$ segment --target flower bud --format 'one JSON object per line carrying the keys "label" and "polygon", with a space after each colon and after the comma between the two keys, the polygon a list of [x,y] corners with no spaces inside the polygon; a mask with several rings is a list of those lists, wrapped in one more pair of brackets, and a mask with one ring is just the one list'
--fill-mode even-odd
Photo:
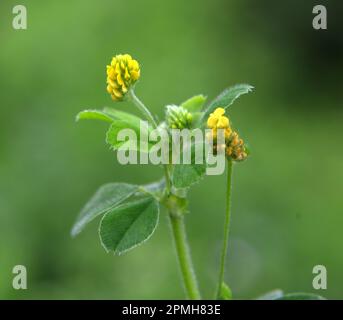
{"label": "flower bud", "polygon": [[170,129],[178,129],[191,128],[192,120],[192,115],[189,111],[184,108],[180,106],[172,105],[170,105],[166,106],[166,121]]}
{"label": "flower bud", "polygon": [[248,155],[248,152],[243,140],[239,138],[239,136],[237,132],[233,132],[228,142],[227,143],[227,147],[226,152],[227,156],[231,157],[233,161],[242,161],[246,159]]}

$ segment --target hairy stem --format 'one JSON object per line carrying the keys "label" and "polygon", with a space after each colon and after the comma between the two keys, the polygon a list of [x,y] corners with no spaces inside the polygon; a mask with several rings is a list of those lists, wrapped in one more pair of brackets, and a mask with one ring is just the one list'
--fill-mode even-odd
{"label": "hairy stem", "polygon": [[216,299],[220,298],[221,288],[222,284],[224,280],[225,268],[226,259],[228,248],[229,235],[230,227],[231,205],[231,196],[232,174],[232,161],[230,158],[227,162],[227,181],[226,204],[226,211],[224,227],[224,235],[222,248],[221,253],[220,265],[219,270],[219,275],[217,287],[216,292]]}
{"label": "hairy stem", "polygon": [[174,240],[178,258],[184,284],[188,299],[195,300],[201,299],[200,293],[198,287],[190,254],[188,243],[187,241],[183,215],[177,216],[169,213],[171,223]]}

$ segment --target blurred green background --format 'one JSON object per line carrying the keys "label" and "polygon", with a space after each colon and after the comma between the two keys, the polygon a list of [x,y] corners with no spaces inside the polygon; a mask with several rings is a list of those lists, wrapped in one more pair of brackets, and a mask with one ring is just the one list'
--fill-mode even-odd
{"label": "blurred green background", "polygon": [[[227,278],[237,298],[253,298],[272,289],[281,288],[288,292],[315,292],[330,298],[342,298],[343,286],[343,210],[342,89],[343,51],[342,4],[338,1],[320,1],[328,8],[328,31],[315,31],[312,27],[314,1],[226,0],[122,1],[21,1],[28,9],[28,30],[16,31],[12,27],[14,1],[2,0],[0,4],[0,77],[1,112],[0,121],[0,299],[175,299],[184,297],[165,212],[161,214],[160,224],[150,241],[120,257],[105,253],[97,237],[97,222],[93,224],[76,239],[70,239],[69,232],[79,210],[100,185],[113,181],[147,183],[161,177],[161,168],[150,166],[121,166],[104,142],[106,125],[96,122],[74,123],[75,114],[85,108],[99,108],[113,104],[105,89],[105,66],[116,53],[130,53],[141,63],[142,75],[135,91],[159,117],[163,117],[165,104],[177,104],[195,94],[204,93],[211,99],[226,87],[236,83],[246,82],[256,86],[254,92],[239,99],[230,110],[229,117],[252,148],[252,156],[248,161],[234,168],[233,211]],[[187,217],[187,227],[194,260],[204,297],[211,298],[216,278],[224,211],[225,176],[208,177],[191,191],[191,212]],[[19,264],[26,265],[28,272],[28,291],[15,291],[11,286],[13,266]],[[312,287],[312,268],[318,264],[326,265],[328,272],[328,290],[316,292]],[[114,106],[123,110],[136,111],[129,103]]]}

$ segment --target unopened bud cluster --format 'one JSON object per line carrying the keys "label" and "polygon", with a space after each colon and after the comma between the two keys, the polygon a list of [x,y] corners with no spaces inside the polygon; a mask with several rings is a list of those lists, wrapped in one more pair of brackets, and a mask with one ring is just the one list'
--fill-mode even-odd
{"label": "unopened bud cluster", "polygon": [[180,106],[172,105],[170,105],[166,106],[166,121],[170,129],[180,129],[191,128],[192,120],[192,115],[189,111],[184,108]]}

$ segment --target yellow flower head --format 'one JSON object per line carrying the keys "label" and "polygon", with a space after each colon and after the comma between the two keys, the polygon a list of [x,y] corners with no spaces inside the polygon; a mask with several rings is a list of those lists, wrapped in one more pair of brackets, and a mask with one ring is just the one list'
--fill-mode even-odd
{"label": "yellow flower head", "polygon": [[[248,151],[244,142],[239,136],[238,133],[232,130],[229,119],[225,115],[225,110],[222,108],[218,108],[212,113],[211,113],[207,121],[207,126],[212,130],[207,134],[206,138],[209,140],[214,139],[214,154],[221,150],[225,150],[227,157],[235,161],[241,161],[245,160],[248,156]],[[224,129],[225,139],[225,144],[219,146],[217,139],[218,129]]]}
{"label": "yellow flower head", "polygon": [[107,92],[111,95],[112,99],[118,101],[122,100],[129,89],[140,77],[140,68],[139,63],[135,60],[128,54],[120,55],[113,57],[110,65],[107,65]]}
{"label": "yellow flower head", "polygon": [[213,139],[217,139],[217,129],[225,129],[224,134],[225,132],[225,139],[227,139],[231,136],[232,130],[231,130],[229,118],[228,118],[224,115],[226,111],[222,108],[216,108],[216,110],[212,113],[210,115],[207,121],[207,124],[208,128],[212,129],[212,133],[211,134]]}
{"label": "yellow flower head", "polygon": [[223,114],[225,114],[225,110],[222,108],[218,108],[212,113],[211,113],[207,121],[207,126],[212,129],[225,129],[230,127],[230,123],[228,118]]}

